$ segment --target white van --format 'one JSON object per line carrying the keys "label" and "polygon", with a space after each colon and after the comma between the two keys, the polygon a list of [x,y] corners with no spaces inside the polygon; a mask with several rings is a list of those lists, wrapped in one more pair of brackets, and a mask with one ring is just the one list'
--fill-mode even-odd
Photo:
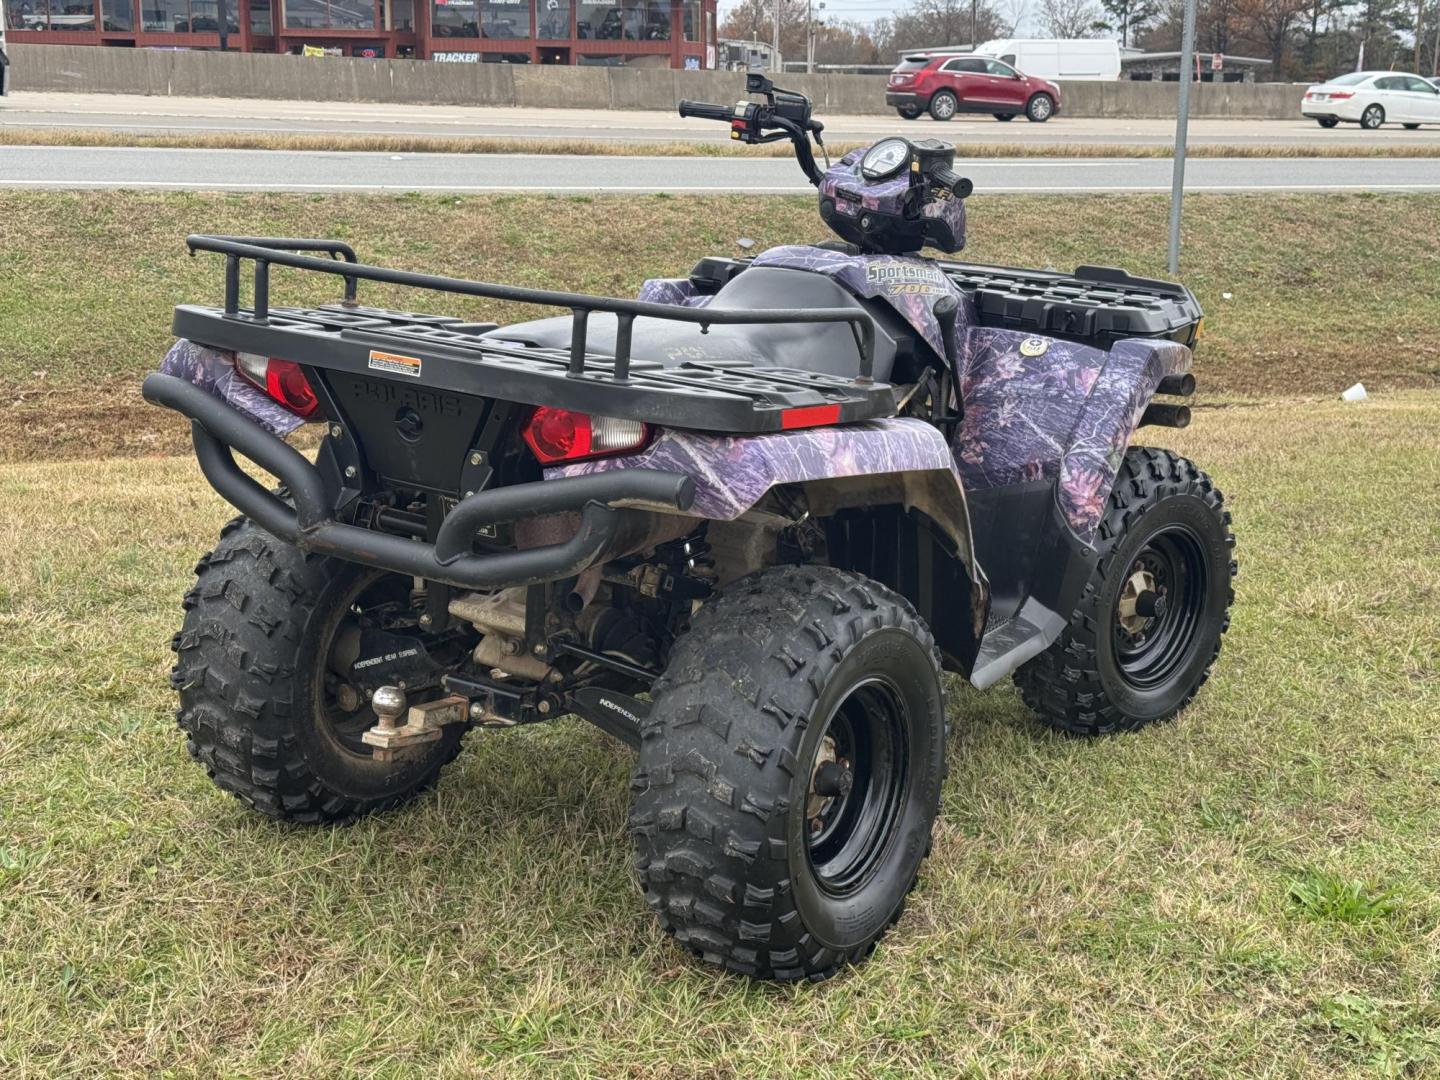
{"label": "white van", "polygon": [[1117,80],[1121,73],[1119,45],[1116,41],[1105,39],[997,39],[980,45],[974,50],[976,54],[992,57],[1019,69],[1024,74],[1047,79],[1066,80]]}

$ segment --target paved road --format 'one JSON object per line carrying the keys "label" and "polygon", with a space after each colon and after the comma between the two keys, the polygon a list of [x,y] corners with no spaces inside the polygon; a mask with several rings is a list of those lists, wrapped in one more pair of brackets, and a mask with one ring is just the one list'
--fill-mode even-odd
{"label": "paved road", "polygon": [[[18,92],[0,103],[0,127],[97,129],[128,132],[212,132],[372,134],[563,139],[579,138],[648,143],[678,140],[726,142],[729,134],[723,125],[679,118],[668,112],[392,105]],[[988,117],[959,119],[944,125],[925,119],[907,123],[896,116],[850,116],[822,115],[834,142],[867,141],[888,134],[942,137],[950,141],[1020,144],[1082,143],[1164,145],[1173,141],[1174,120],[1108,120],[1061,117],[1045,124],[999,123]],[[1440,126],[1407,131],[1394,125],[1372,133],[1347,125],[1329,132],[1298,118],[1289,121],[1193,119],[1189,130],[1192,142],[1234,145],[1335,145],[1340,144],[1435,145],[1440,156]]]}
{"label": "paved road", "polygon": [[[765,193],[810,191],[793,160],[765,158],[680,158],[547,155],[399,154],[131,148],[6,147],[0,154],[0,187],[68,189],[141,188],[185,190],[394,191],[482,192],[486,191]],[[1440,157],[1426,159],[1194,159],[1188,165],[1187,186],[1192,191],[1321,191],[1325,190],[1440,191]],[[973,179],[978,192],[1102,193],[1169,190],[1171,163],[1164,159],[1012,159],[962,163],[962,172]]]}

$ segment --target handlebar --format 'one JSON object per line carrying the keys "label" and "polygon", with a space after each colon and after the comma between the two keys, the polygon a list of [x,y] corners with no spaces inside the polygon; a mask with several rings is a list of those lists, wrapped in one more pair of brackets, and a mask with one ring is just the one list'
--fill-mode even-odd
{"label": "handlebar", "polygon": [[809,116],[809,101],[797,95],[789,95],[799,100],[799,105],[787,99],[777,102],[775,97],[788,92],[776,91],[769,94],[766,104],[742,101],[732,106],[685,100],[678,102],[679,116],[715,120],[731,124],[732,137],[751,144],[789,139],[794,147],[797,159],[810,182],[818,186],[823,174],[816,164],[810,141],[812,136],[819,145],[824,126]]}
{"label": "handlebar", "polygon": [[692,117],[710,120],[727,121],[731,119],[734,114],[734,107],[687,100],[681,100],[678,106],[678,112],[681,117]]}
{"label": "handlebar", "polygon": [[930,175],[933,181],[941,186],[949,188],[955,196],[963,199],[969,197],[973,190],[973,182],[948,168],[940,167],[932,170]]}

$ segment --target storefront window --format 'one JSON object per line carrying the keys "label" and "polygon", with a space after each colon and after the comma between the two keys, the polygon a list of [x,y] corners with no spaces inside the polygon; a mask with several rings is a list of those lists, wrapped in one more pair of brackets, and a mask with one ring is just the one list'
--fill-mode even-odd
{"label": "storefront window", "polygon": [[689,41],[695,41],[700,40],[698,36],[702,25],[700,5],[698,0],[685,0],[682,9],[684,40]]}
{"label": "storefront window", "polygon": [[142,15],[143,29],[147,31],[172,32],[189,32],[189,9],[188,0],[142,0]]}
{"label": "storefront window", "polygon": [[289,29],[323,29],[372,30],[376,28],[376,14],[374,4],[367,0],[285,0],[285,26]]}
{"label": "storefront window", "polygon": [[549,40],[566,39],[570,38],[570,17],[571,7],[570,0],[537,0],[537,38]]}
{"label": "storefront window", "polygon": [[129,31],[133,29],[133,8],[130,0],[102,0],[102,29],[112,31]]}
{"label": "storefront window", "polygon": [[437,37],[479,38],[478,12],[478,0],[435,0],[432,21],[432,34]]}
{"label": "storefront window", "polygon": [[620,3],[603,3],[581,4],[579,11],[578,37],[597,40],[670,40],[670,8],[668,0],[620,0]]}
{"label": "storefront window", "polygon": [[[218,0],[191,0],[190,30],[194,33],[219,33],[219,19]],[[239,33],[237,0],[227,0],[226,18],[228,33],[235,34]]]}
{"label": "storefront window", "polygon": [[[95,29],[95,0],[50,0],[49,9],[49,29],[56,31],[91,31]],[[41,20],[36,28],[43,28],[44,0],[40,6]]]}
{"label": "storefront window", "polygon": [[391,7],[393,22],[390,29],[401,31],[413,31],[414,8],[412,0],[393,0]]}
{"label": "storefront window", "polygon": [[494,39],[525,39],[531,36],[529,0],[480,0],[480,28],[482,37]]}
{"label": "storefront window", "polygon": [[531,35],[530,0],[434,0],[433,32],[436,37],[461,37],[505,40],[512,39],[528,39]]}
{"label": "storefront window", "polygon": [[271,0],[250,0],[250,30],[252,34],[263,36],[273,36],[273,24],[271,6]]}

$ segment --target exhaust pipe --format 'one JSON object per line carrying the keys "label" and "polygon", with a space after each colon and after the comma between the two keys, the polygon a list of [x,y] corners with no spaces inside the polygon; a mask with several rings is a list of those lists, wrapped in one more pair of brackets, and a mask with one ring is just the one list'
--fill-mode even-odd
{"label": "exhaust pipe", "polygon": [[1174,428],[1186,428],[1191,420],[1191,411],[1188,406],[1171,404],[1153,403],[1146,408],[1141,418],[1139,426],[1162,426]]}
{"label": "exhaust pipe", "polygon": [[1196,381],[1193,374],[1186,373],[1179,375],[1164,376],[1157,387],[1157,393],[1165,395],[1187,397],[1194,393],[1196,386]]}

